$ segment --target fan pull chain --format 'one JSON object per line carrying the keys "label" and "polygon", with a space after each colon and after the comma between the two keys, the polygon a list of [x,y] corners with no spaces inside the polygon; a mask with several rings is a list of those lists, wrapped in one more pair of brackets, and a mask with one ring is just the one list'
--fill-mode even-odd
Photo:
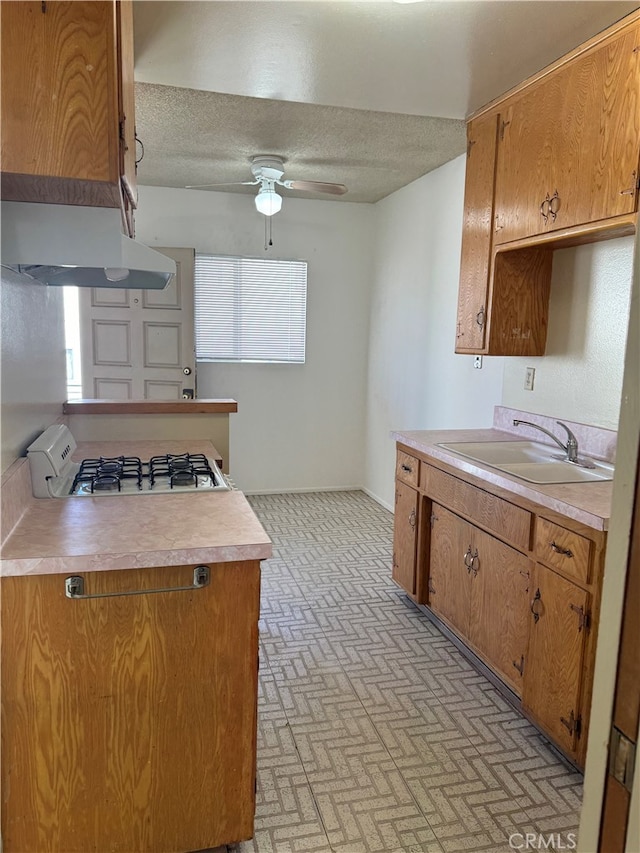
{"label": "fan pull chain", "polygon": [[267,252],[269,248],[273,246],[272,235],[272,217],[265,216],[265,226],[264,249]]}

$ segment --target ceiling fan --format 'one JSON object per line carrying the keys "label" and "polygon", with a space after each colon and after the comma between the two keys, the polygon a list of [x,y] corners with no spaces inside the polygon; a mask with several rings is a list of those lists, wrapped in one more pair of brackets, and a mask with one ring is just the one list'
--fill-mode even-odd
{"label": "ceiling fan", "polygon": [[260,186],[255,199],[256,209],[266,216],[271,216],[281,210],[283,197],[276,192],[275,187],[281,186],[287,189],[304,192],[325,193],[335,195],[341,195],[348,191],[343,184],[309,181],[282,180],[284,173],[284,159],[276,155],[259,155],[251,158],[251,171],[255,180],[201,185],[190,185],[185,188],[205,188],[219,186],[243,185],[248,186]]}

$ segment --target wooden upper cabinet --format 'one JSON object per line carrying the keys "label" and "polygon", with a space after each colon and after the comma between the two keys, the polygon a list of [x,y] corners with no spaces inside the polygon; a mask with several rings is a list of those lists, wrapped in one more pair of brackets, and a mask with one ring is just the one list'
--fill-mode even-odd
{"label": "wooden upper cabinet", "polygon": [[127,188],[128,202],[133,207],[136,202],[132,24],[131,0],[102,2],[68,2],[49,0],[43,2],[11,2],[2,4],[2,132],[2,197],[7,200],[116,207],[124,208],[123,186]]}
{"label": "wooden upper cabinet", "polygon": [[561,66],[527,88],[502,108],[499,122],[495,206],[494,242],[503,243],[633,213],[637,208],[638,165],[640,146],[640,23],[636,22],[617,35]]}
{"label": "wooden upper cabinet", "polygon": [[467,125],[467,161],[465,187],[463,230],[456,339],[456,352],[460,353],[481,351],[484,346],[487,314],[487,297],[493,222],[493,209],[498,116],[491,115],[471,122]]}

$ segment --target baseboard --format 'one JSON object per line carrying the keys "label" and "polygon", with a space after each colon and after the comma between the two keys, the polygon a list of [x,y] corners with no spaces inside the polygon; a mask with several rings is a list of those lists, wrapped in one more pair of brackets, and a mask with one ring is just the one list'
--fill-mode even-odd
{"label": "baseboard", "polygon": [[371,498],[377,503],[387,510],[392,513],[394,512],[394,507],[383,500],[378,496],[365,487],[361,487],[361,490]]}
{"label": "baseboard", "polygon": [[279,494],[302,494],[307,493],[332,492],[366,491],[360,486],[340,486],[318,487],[290,488],[255,490],[247,490],[239,489],[246,495],[251,496]]}

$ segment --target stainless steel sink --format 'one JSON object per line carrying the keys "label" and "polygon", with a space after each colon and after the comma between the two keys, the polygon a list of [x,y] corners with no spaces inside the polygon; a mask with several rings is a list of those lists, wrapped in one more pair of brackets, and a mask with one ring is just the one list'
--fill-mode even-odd
{"label": "stainless steel sink", "polygon": [[614,466],[604,462],[588,460],[593,467],[585,467],[562,460],[554,447],[533,441],[465,442],[441,443],[439,446],[465,457],[484,464],[529,482],[543,484],[590,482],[612,480],[614,473]]}

